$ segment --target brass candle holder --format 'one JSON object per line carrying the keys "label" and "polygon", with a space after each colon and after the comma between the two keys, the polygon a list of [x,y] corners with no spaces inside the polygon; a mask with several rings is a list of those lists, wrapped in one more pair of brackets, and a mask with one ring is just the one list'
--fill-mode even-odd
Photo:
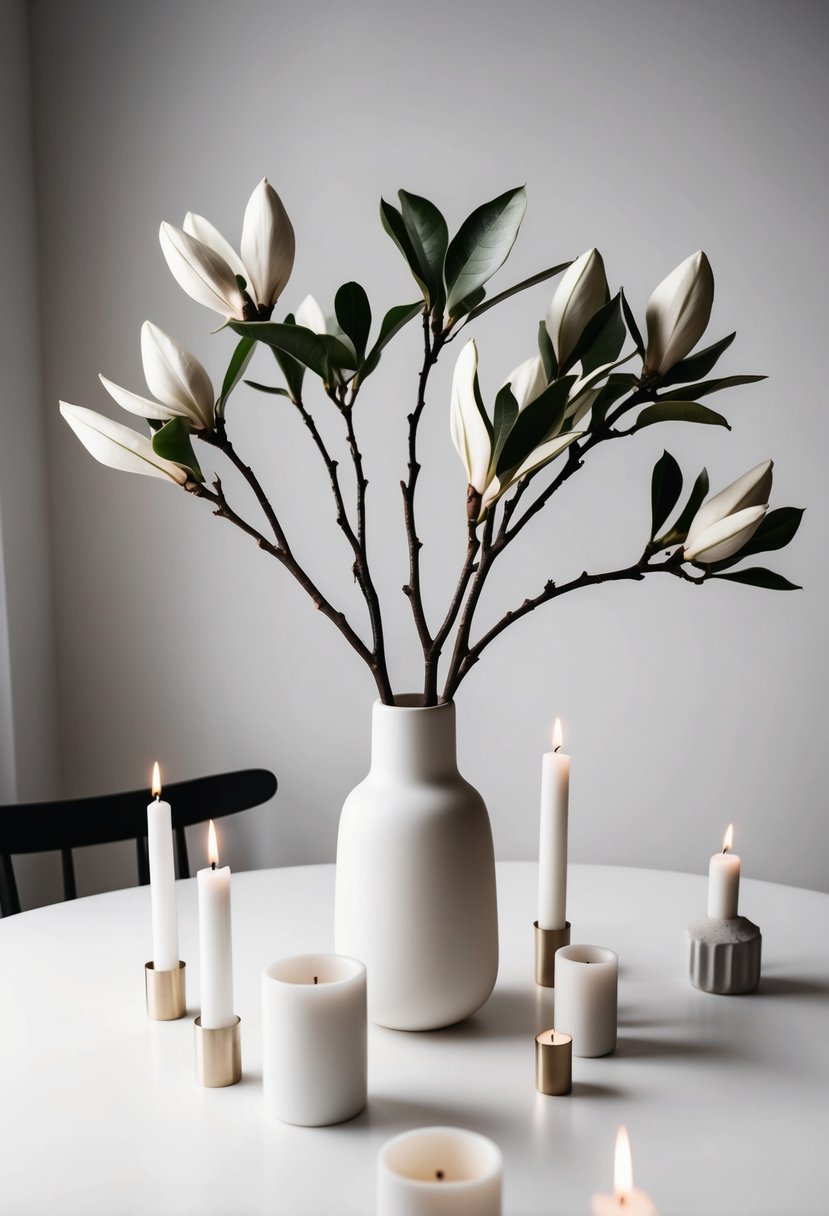
{"label": "brass candle holder", "polygon": [[571,936],[571,925],[568,920],[562,929],[541,929],[537,920],[534,924],[535,946],[535,981],[537,985],[547,987],[555,987],[555,956],[558,949],[570,944]]}
{"label": "brass candle holder", "polygon": [[553,1029],[542,1032],[536,1036],[535,1058],[536,1080],[536,1088],[542,1095],[559,1096],[570,1094],[572,1086],[572,1036]]}
{"label": "brass candle holder", "polygon": [[202,1027],[200,1015],[194,1021],[196,1045],[196,1071],[198,1083],[204,1087],[213,1088],[226,1087],[238,1083],[242,1077],[241,1060],[241,1051],[240,1018],[236,1016],[234,1022],[228,1026],[214,1029]]}
{"label": "brass candle holder", "polygon": [[147,1015],[149,1019],[163,1021],[180,1019],[186,1012],[185,971],[186,963],[180,960],[176,968],[168,970],[156,970],[153,961],[145,963],[145,990]]}

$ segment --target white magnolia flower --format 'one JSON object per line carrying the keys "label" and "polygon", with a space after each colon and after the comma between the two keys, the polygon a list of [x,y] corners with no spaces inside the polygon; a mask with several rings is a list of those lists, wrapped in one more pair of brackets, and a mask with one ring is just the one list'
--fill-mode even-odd
{"label": "white magnolia flower", "polygon": [[771,490],[773,462],[768,460],[758,465],[701,505],[690,526],[683,550],[684,559],[702,564],[723,560],[736,554],[756,531],[766,514]]}
{"label": "white magnolia flower", "polygon": [[513,396],[518,404],[519,411],[522,410],[539,396],[547,386],[547,379],[540,356],[534,356],[520,364],[504,381],[504,385],[509,385]]}
{"label": "white magnolia flower", "polygon": [[295,323],[320,335],[328,334],[336,338],[346,349],[352,357],[356,367],[357,357],[353,342],[340,326],[335,317],[326,317],[316,298],[309,293],[299,305],[294,314]]}
{"label": "white magnolia flower", "polygon": [[240,320],[245,319],[245,298],[237,282],[237,275],[245,280],[248,292],[260,314],[269,316],[291,273],[295,251],[294,230],[279,197],[265,177],[255,189],[246,207],[243,224],[240,257],[217,229],[201,216],[188,211],[182,230],[166,222],[159,228],[162,250],[177,283],[195,300],[225,316]]}
{"label": "white magnolia flower", "polygon": [[699,251],[680,264],[658,285],[651,296],[646,309],[647,346],[644,369],[664,375],[694,348],[707,327],[713,303],[714,281],[712,269],[705,252]]}
{"label": "white magnolia flower", "polygon": [[111,420],[91,410],[60,401],[60,410],[63,416],[82,443],[94,458],[103,464],[118,470],[157,477],[183,485],[194,476],[187,467],[159,456],[154,452],[150,439],[117,422]]}
{"label": "white magnolia flower", "polygon": [[546,317],[546,327],[559,365],[563,364],[574,349],[588,322],[608,300],[609,294],[603,260],[600,253],[594,248],[584,253],[571,264],[565,272],[555,292]]}
{"label": "white magnolia flower", "polygon": [[143,418],[166,421],[176,417],[187,418],[191,430],[213,429],[215,396],[210,378],[200,361],[180,344],[151,322],[145,320],[141,332],[141,346],[143,367],[147,385],[157,400],[153,401],[119,386],[100,374],[100,379],[104,387],[122,408]]}

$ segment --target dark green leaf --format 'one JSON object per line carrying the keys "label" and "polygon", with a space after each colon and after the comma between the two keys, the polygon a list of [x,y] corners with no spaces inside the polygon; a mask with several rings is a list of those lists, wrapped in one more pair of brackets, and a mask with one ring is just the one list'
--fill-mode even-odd
{"label": "dark green leaf", "polygon": [[558,369],[554,348],[547,329],[545,321],[541,320],[539,324],[538,333],[538,348],[548,383],[556,377]]}
{"label": "dark green leaf", "polygon": [[788,545],[798,531],[804,511],[800,508],[784,507],[768,512],[758,528],[737,554],[720,562],[711,564],[709,568],[717,571],[727,569],[746,557],[761,553],[780,549]]}
{"label": "dark green leaf", "polygon": [[248,386],[258,391],[268,394],[280,395],[285,397],[291,399],[291,393],[286,389],[280,386],[271,386],[245,379],[244,383]]}
{"label": "dark green leaf", "polygon": [[337,291],[334,303],[335,315],[340,328],[353,343],[359,364],[363,361],[371,325],[371,310],[366,291],[357,283],[352,281],[345,284]]}
{"label": "dark green leaf", "polygon": [[603,424],[608,411],[622,397],[631,390],[637,378],[626,374],[612,374],[591,408],[590,430],[594,431]]}
{"label": "dark green leaf", "polygon": [[795,585],[777,573],[761,567],[756,567],[727,573],[716,573],[709,576],[713,578],[722,579],[767,589],[784,591],[802,589],[799,585]]}
{"label": "dark green leaf", "polygon": [[363,380],[374,371],[379,361],[382,350],[405,325],[416,316],[423,314],[424,306],[421,300],[413,304],[395,306],[388,310],[381,325],[378,338],[356,375],[353,382],[355,387]]}
{"label": "dark green leaf", "polygon": [[228,324],[237,334],[260,341],[276,350],[292,357],[321,377],[327,377],[327,350],[323,337],[304,327],[289,323],[261,322],[243,322],[230,320]]}
{"label": "dark green leaf", "polygon": [[403,222],[408,238],[428,287],[432,308],[442,312],[443,276],[443,267],[448,244],[448,227],[442,214],[429,200],[400,189],[399,194]]}
{"label": "dark green leaf", "polygon": [[669,385],[701,380],[710,373],[722,354],[731,344],[736,336],[736,331],[709,347],[680,361],[664,375],[662,381],[665,385]]}
{"label": "dark green leaf", "polygon": [[519,407],[509,385],[503,385],[497,394],[494,402],[491,466],[493,472],[497,467],[499,459],[507,439],[519,415]]}
{"label": "dark green leaf", "polygon": [[707,395],[725,388],[761,381],[767,378],[762,375],[737,375],[724,378],[712,380],[671,390],[671,396],[673,400],[695,400],[701,396]]}
{"label": "dark green leaf", "polygon": [[160,457],[183,465],[192,471],[196,480],[200,482],[205,481],[192,447],[188,421],[181,417],[176,417],[166,423],[154,433],[151,440],[153,451]]}
{"label": "dark green leaf", "polygon": [[697,478],[685,507],[673,526],[663,537],[659,538],[661,547],[665,548],[683,541],[686,539],[690,526],[709,490],[709,479],[707,470],[703,469]]}
{"label": "dark green leaf", "polygon": [[496,470],[500,478],[517,469],[524,461],[541,443],[557,434],[561,428],[569,391],[576,378],[571,376],[555,381],[543,393],[520,412],[503,446]]}
{"label": "dark green leaf", "polygon": [[447,297],[446,307],[450,316],[456,315],[458,305],[489,280],[503,264],[512,249],[526,210],[526,190],[523,186],[509,191],[477,208],[464,222],[447,249],[444,268],[444,280]]}
{"label": "dark green leaf", "polygon": [[402,215],[394,206],[381,199],[380,207],[381,221],[385,230],[395,243],[404,257],[415,280],[422,291],[428,307],[431,307],[431,298],[428,282],[428,273],[421,264],[417,253],[408,234]]}
{"label": "dark green leaf", "polygon": [[217,415],[223,415],[228,398],[244,373],[252,355],[256,344],[254,340],[249,338],[242,338],[237,345],[230,360],[223,382],[221,393],[216,408]]}
{"label": "dark green leaf", "polygon": [[661,401],[648,406],[640,412],[632,430],[637,431],[647,426],[662,422],[676,421],[725,426],[730,431],[730,425],[722,415],[699,403],[680,401]]}
{"label": "dark green leaf", "polygon": [[572,262],[568,261],[557,265],[536,274],[505,290],[492,297],[488,301],[473,308],[467,320],[473,320],[491,308],[518,293],[547,280],[567,269]]}
{"label": "dark green leaf", "polygon": [[637,351],[643,360],[645,356],[645,346],[641,333],[623,290],[624,289],[620,289],[620,295],[624,318],[627,325],[628,332],[633,340]]}
{"label": "dark green leaf", "polygon": [[669,452],[665,451],[654,467],[652,478],[651,493],[652,519],[651,538],[655,536],[673,510],[681,494],[683,481],[681,470],[677,462]]}
{"label": "dark green leaf", "polygon": [[474,291],[465,299],[459,302],[455,309],[454,317],[458,319],[462,317],[468,317],[481,303],[485,299],[486,291],[484,287],[480,287]]}
{"label": "dark green leaf", "polygon": [[575,348],[562,365],[561,371],[567,371],[580,361],[584,375],[606,363],[616,360],[624,342],[627,331],[623,320],[619,293],[593,315],[587,324]]}

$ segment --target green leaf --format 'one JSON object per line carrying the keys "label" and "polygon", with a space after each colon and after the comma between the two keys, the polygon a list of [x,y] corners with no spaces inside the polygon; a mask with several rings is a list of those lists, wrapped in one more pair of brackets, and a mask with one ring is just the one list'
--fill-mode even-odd
{"label": "green leaf", "polygon": [[653,539],[675,507],[682,490],[683,480],[680,468],[674,457],[665,450],[654,467],[652,475],[651,494],[652,518],[651,538]]}
{"label": "green leaf", "polygon": [[707,471],[704,467],[695,482],[688,500],[682,512],[671,529],[657,540],[660,548],[666,548],[685,540],[690,526],[709,490],[709,479]]}
{"label": "green leaf", "polygon": [[711,564],[710,569],[718,571],[729,568],[746,557],[761,553],[780,549],[788,545],[798,531],[804,511],[802,508],[784,507],[768,512],[758,528],[738,553],[720,562]]}
{"label": "green leaf", "polygon": [[176,417],[166,423],[152,435],[151,441],[153,450],[159,457],[184,465],[192,471],[196,480],[200,482],[205,481],[192,447],[188,421],[182,417]]}
{"label": "green leaf", "polygon": [[641,333],[626,297],[623,289],[620,289],[620,296],[624,318],[630,335],[634,342],[636,350],[643,360],[645,356],[645,345]]}
{"label": "green leaf", "polygon": [[280,395],[293,400],[291,393],[286,389],[280,386],[271,386],[245,379],[244,383],[248,386],[258,391],[268,394]]}
{"label": "green leaf", "polygon": [[353,343],[359,364],[363,362],[371,325],[371,310],[366,291],[357,283],[352,281],[345,284],[337,291],[334,303],[336,319],[343,332]]}
{"label": "green leaf", "polygon": [[636,378],[627,374],[611,374],[601,393],[594,403],[590,414],[590,430],[594,431],[603,425],[608,411],[615,404],[632,388]]}
{"label": "green leaf", "polygon": [[707,395],[725,388],[762,381],[768,377],[761,375],[735,375],[726,378],[716,379],[671,390],[671,398],[678,401],[687,400],[695,400],[701,396]]}
{"label": "green leaf", "polygon": [[727,580],[771,590],[785,591],[802,589],[799,585],[795,585],[777,573],[761,567],[752,567],[744,570],[712,574],[707,577]]}
{"label": "green leaf", "polygon": [[490,469],[493,474],[497,468],[498,462],[508,437],[519,415],[519,407],[509,385],[503,385],[495,397],[493,416],[492,451]]}
{"label": "green leaf", "polygon": [[539,322],[538,333],[538,347],[546,377],[548,382],[552,381],[556,376],[558,369],[554,348],[544,320]]}
{"label": "green leaf", "polygon": [[464,222],[447,249],[444,267],[444,280],[447,297],[446,307],[450,317],[456,315],[458,305],[491,278],[503,264],[512,249],[526,210],[526,188],[522,186],[507,192],[477,208]]}
{"label": "green leaf", "polygon": [[537,273],[492,297],[484,303],[473,308],[466,321],[475,319],[491,308],[516,294],[551,278],[567,269],[572,261],[567,261]]}
{"label": "green leaf", "polygon": [[514,472],[534,450],[547,439],[553,437],[560,431],[567,403],[567,396],[576,378],[571,376],[560,379],[551,384],[543,393],[520,412],[503,446],[495,471],[503,482],[505,474]]}
{"label": "green leaf", "polygon": [[730,425],[722,415],[698,403],[679,400],[675,401],[660,401],[647,407],[639,413],[632,431],[638,431],[647,426],[662,422],[676,421],[723,426],[730,430]]}
{"label": "green leaf", "polygon": [[617,294],[594,315],[587,324],[573,351],[562,365],[561,371],[567,371],[580,361],[584,375],[602,365],[616,360],[620,352],[627,333],[620,304],[620,294]]}
{"label": "green leaf", "polygon": [[423,293],[427,306],[431,309],[431,295],[428,284],[428,274],[420,262],[418,256],[407,231],[405,223],[401,214],[395,207],[381,198],[380,207],[381,220],[383,227],[403,255],[415,280]]}
{"label": "green leaf", "polygon": [[306,328],[292,323],[258,322],[244,322],[229,320],[229,327],[242,336],[254,339],[295,359],[304,366],[323,378],[327,377],[327,350],[323,337]]}
{"label": "green leaf", "polygon": [[480,287],[474,291],[465,299],[459,302],[455,310],[454,319],[459,319],[462,317],[469,319],[469,315],[479,306],[486,296],[486,291],[484,287]]}
{"label": "green leaf", "polygon": [[249,338],[242,338],[235,348],[224,377],[221,393],[216,406],[216,412],[218,416],[223,416],[227,400],[243,375],[252,356],[256,344],[254,340]]}
{"label": "green leaf", "polygon": [[443,267],[448,244],[448,229],[446,221],[440,211],[429,200],[400,189],[398,193],[404,227],[428,288],[432,308],[442,313],[443,279]]}
{"label": "green leaf", "polygon": [[392,307],[387,311],[382,322],[378,338],[356,375],[353,382],[355,387],[376,369],[382,350],[403,327],[416,316],[424,313],[423,301],[418,301],[413,304],[406,304]]}
{"label": "green leaf", "polygon": [[680,361],[666,373],[662,379],[662,383],[669,385],[701,380],[710,373],[722,354],[731,344],[736,336],[736,331],[711,346]]}

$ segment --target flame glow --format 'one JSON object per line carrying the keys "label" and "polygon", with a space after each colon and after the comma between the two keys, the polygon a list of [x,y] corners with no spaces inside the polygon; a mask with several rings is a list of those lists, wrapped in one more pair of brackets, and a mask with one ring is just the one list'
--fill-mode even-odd
{"label": "flame glow", "polygon": [[553,751],[557,752],[563,747],[563,731],[560,718],[557,717],[553,729],[552,741],[553,745]]}
{"label": "flame glow", "polygon": [[729,852],[733,846],[733,824],[729,824],[724,836],[723,843],[723,852]]}
{"label": "flame glow", "polygon": [[633,1190],[632,1160],[630,1142],[626,1129],[623,1124],[618,1130],[615,1147],[614,1186],[617,1200],[623,1202],[629,1198]]}
{"label": "flame glow", "polygon": [[215,867],[218,863],[218,850],[217,837],[214,822],[210,818],[208,829],[208,859],[211,865]]}
{"label": "flame glow", "polygon": [[152,793],[152,797],[156,798],[160,797],[162,789],[160,770],[158,762],[155,762],[153,767],[151,789]]}

